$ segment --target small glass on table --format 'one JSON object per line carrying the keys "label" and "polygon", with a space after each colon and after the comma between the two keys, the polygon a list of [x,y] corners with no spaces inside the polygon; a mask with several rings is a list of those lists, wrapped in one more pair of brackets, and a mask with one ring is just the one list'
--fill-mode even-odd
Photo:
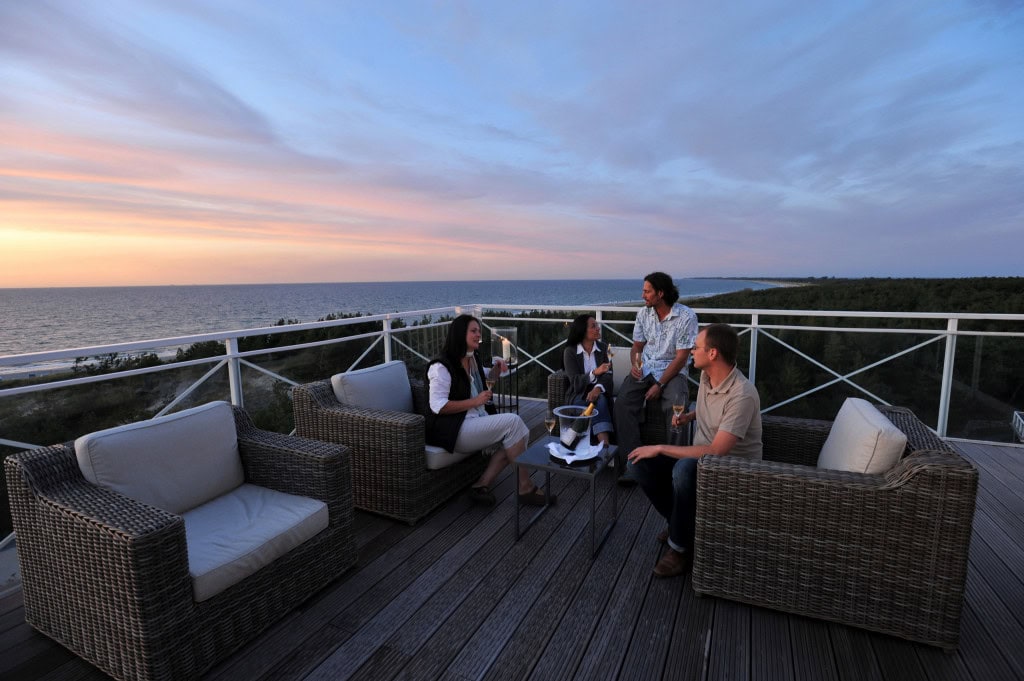
{"label": "small glass on table", "polygon": [[548,410],[545,415],[544,420],[544,424],[549,434],[552,435],[556,424],[556,418],[554,414],[551,410]]}

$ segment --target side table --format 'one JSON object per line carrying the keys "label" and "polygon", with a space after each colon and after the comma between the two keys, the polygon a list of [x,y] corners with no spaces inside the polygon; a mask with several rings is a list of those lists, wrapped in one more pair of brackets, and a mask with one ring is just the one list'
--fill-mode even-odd
{"label": "side table", "polygon": [[[545,475],[544,491],[549,493],[552,473],[588,480],[590,504],[589,539],[591,558],[595,557],[617,520],[618,506],[618,486],[612,480],[611,517],[601,530],[596,525],[596,497],[595,482],[599,473],[606,469],[609,461],[613,460],[617,448],[613,445],[608,447],[594,459],[584,464],[571,465],[559,462],[551,458],[547,444],[559,441],[554,436],[545,436],[538,440],[516,459],[513,465],[514,474],[518,473],[518,466],[544,471]],[[535,512],[520,532],[520,502],[516,494],[515,509],[515,535],[517,542],[551,505],[547,503]],[[600,531],[600,539],[595,538]]]}

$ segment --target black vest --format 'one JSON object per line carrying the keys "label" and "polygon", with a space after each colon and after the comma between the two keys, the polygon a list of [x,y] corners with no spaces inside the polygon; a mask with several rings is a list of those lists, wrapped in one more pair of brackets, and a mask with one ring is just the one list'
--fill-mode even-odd
{"label": "black vest", "polygon": [[[442,447],[450,452],[454,452],[459,431],[466,416],[466,411],[452,414],[436,414],[428,407],[425,417],[425,440],[427,444]],[[470,399],[471,395],[470,379],[460,364],[454,368],[446,358],[436,358],[428,364],[427,371],[434,363],[440,363],[447,369],[451,377],[451,385],[448,397],[449,401],[456,401]],[[478,351],[474,355],[482,386],[485,378]],[[429,393],[429,378],[425,378],[427,383]],[[485,407],[490,414],[492,407]]]}

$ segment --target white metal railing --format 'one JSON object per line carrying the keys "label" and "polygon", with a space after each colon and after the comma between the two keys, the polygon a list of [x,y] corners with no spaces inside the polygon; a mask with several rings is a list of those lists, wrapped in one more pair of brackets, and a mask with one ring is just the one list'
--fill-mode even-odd
{"label": "white metal railing", "polygon": [[1012,427],[1018,439],[1024,444],[1024,412],[1020,411],[1015,411],[1012,420]]}
{"label": "white metal railing", "polygon": [[[267,327],[0,357],[0,367],[28,366],[40,363],[185,346],[208,341],[224,343],[226,354],[210,357],[7,388],[0,380],[0,399],[200,365],[211,365],[204,375],[180,391],[157,415],[169,412],[204,382],[226,367],[232,403],[244,406],[244,385],[240,372],[244,366],[294,386],[297,382],[249,360],[258,356],[368,339],[372,342],[347,369],[357,368],[373,349],[382,346],[384,361],[391,359],[396,348],[424,360],[437,349],[426,350],[404,340],[407,332],[444,326],[446,322],[433,322],[433,318],[469,312],[481,317],[487,328],[503,324],[564,324],[570,320],[568,316],[551,318],[482,316],[483,311],[517,313],[526,310],[553,313],[578,313],[582,309],[591,310],[603,325],[606,340],[629,343],[636,307],[608,306],[592,308],[490,304],[481,304],[373,315],[329,321]],[[957,338],[986,336],[1024,339],[1024,331],[966,331],[961,328],[961,321],[1024,322],[1024,315],[992,314],[898,313],[806,310],[772,310],[694,308],[698,313],[735,318],[731,323],[749,337],[750,351],[747,375],[756,382],[758,352],[764,341],[781,346],[832,377],[826,381],[763,407],[764,413],[809,396],[841,382],[880,403],[886,400],[856,382],[859,374],[932,344],[945,343],[938,411],[934,429],[941,437],[946,435],[954,377],[953,370]],[[779,336],[785,331],[868,334],[912,334],[926,339],[843,374]],[[318,341],[246,351],[239,350],[239,339],[318,329],[336,328],[369,323],[379,324],[381,330]],[[934,321],[934,328],[853,327],[833,325],[787,324],[765,323],[779,317],[810,319],[906,319]],[[549,358],[561,348],[561,340],[548,347],[519,348],[521,369],[533,364],[550,373],[558,363]],[[6,438],[0,423],[0,445],[21,448],[42,446]],[[427,320],[395,329],[395,320]],[[611,313],[626,313],[622,320],[608,318]]]}

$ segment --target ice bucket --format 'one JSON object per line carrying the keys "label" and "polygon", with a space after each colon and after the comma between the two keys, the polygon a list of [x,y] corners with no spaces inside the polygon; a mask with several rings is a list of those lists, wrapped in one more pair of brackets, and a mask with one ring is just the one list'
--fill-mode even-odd
{"label": "ice bucket", "polygon": [[579,443],[590,444],[591,426],[593,418],[599,414],[598,410],[594,409],[590,415],[583,415],[587,407],[571,405],[566,405],[554,409],[554,414],[558,417],[559,425],[559,435],[561,443],[568,449],[574,450]]}

